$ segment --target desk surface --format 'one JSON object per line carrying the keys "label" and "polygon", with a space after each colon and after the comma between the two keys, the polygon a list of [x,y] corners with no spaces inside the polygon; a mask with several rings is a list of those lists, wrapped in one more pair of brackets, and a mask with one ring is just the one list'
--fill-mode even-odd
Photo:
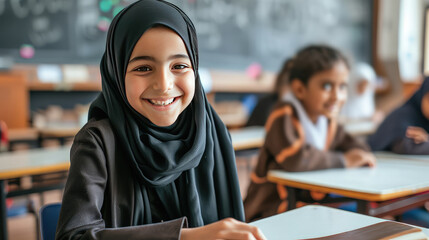
{"label": "desk surface", "polygon": [[[259,148],[263,146],[265,138],[265,127],[251,126],[253,127],[246,127],[235,129],[230,130],[233,145],[235,150],[242,150],[254,148]],[[366,122],[351,122],[344,125],[345,130],[351,134],[355,136],[359,136],[371,134],[375,131],[376,127],[375,123],[368,121]]]}
{"label": "desk surface", "polygon": [[398,154],[390,152],[384,152],[380,151],[382,152],[377,152],[375,153],[376,157],[380,158],[393,159],[401,159],[408,160],[421,161],[429,163],[429,155],[408,155]]}
{"label": "desk surface", "polygon": [[34,149],[26,151],[21,151],[1,153],[0,156],[0,179],[7,179],[31,175],[55,172],[68,170],[70,163],[70,146],[65,147],[48,149]]}
{"label": "desk surface", "polygon": [[8,136],[10,141],[16,141],[25,139],[26,140],[37,140],[38,136],[38,130],[34,128],[23,128],[19,129],[10,129],[8,132]]}
{"label": "desk surface", "polygon": [[265,131],[263,127],[247,127],[243,128],[230,130],[232,141],[233,146],[235,151],[242,150],[255,148],[259,148],[263,145],[265,138]]}
{"label": "desk surface", "polygon": [[276,170],[269,172],[268,177],[270,181],[276,182],[293,187],[324,192],[335,193],[353,198],[370,201],[383,201],[413,194],[429,190],[429,161],[406,159],[396,159],[376,155],[377,157],[377,166],[373,168],[366,167],[362,168],[346,169],[330,169],[317,171],[303,172],[288,172]]}
{"label": "desk surface", "polygon": [[[311,238],[326,236],[352,230],[387,220],[346,211],[322,206],[309,205],[267,218],[250,223],[252,225],[259,227],[267,238],[271,240],[281,240]],[[426,235],[429,235],[429,229],[421,228]]]}
{"label": "desk surface", "polygon": [[344,129],[349,133],[354,136],[364,136],[369,135],[375,132],[377,128],[377,124],[375,122],[371,121],[367,120],[369,121],[362,121],[346,122],[344,125]]}
{"label": "desk surface", "polygon": [[69,126],[56,126],[41,128],[32,128],[14,129],[10,129],[9,132],[9,140],[11,141],[28,140],[37,140],[39,136],[44,137],[71,137],[76,135],[80,129],[80,126],[71,125]]}
{"label": "desk surface", "polygon": [[38,129],[39,134],[43,137],[73,137],[79,132],[80,128],[79,126],[71,126],[67,127],[54,127],[42,128]]}

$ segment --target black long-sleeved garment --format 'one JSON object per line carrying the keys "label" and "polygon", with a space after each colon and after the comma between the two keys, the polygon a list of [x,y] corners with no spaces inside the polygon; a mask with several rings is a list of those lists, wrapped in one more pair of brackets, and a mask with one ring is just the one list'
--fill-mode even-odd
{"label": "black long-sleeved garment", "polygon": [[91,121],[77,134],[71,152],[71,165],[68,180],[64,191],[62,208],[57,230],[57,239],[169,239],[179,239],[181,227],[187,225],[184,216],[176,219],[161,219],[165,214],[166,209],[159,209],[155,202],[151,207],[153,213],[158,222],[172,220],[172,221],[149,225],[143,225],[143,218],[139,215],[144,207],[143,205],[141,189],[131,172],[130,165],[124,164],[125,160],[123,149],[114,134],[108,119],[96,121]]}

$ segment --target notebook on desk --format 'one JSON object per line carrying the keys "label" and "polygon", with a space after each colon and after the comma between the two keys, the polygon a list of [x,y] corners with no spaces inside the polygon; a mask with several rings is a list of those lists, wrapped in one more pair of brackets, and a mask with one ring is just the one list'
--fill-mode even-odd
{"label": "notebook on desk", "polygon": [[385,221],[357,229],[328,236],[315,238],[308,238],[302,240],[338,240],[342,239],[353,240],[359,240],[361,239],[370,240],[425,240],[429,239],[427,235],[419,228],[404,224],[396,222],[390,221]]}

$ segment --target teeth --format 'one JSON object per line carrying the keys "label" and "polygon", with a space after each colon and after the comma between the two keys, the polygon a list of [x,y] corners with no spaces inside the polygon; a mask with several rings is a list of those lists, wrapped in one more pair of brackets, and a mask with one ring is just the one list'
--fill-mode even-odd
{"label": "teeth", "polygon": [[150,100],[149,100],[152,104],[156,105],[163,106],[171,104],[174,100],[174,98],[170,98],[172,99],[169,99],[166,101]]}

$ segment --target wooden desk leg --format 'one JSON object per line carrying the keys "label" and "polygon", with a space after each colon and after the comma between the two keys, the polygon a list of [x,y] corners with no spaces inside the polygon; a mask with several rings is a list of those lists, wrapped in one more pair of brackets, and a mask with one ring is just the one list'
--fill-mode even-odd
{"label": "wooden desk leg", "polygon": [[296,208],[296,189],[291,187],[287,187],[287,191],[288,195],[287,196],[288,206],[288,210],[292,210]]}
{"label": "wooden desk leg", "polygon": [[362,200],[357,200],[357,212],[363,214],[368,215],[369,213],[370,207],[370,203],[368,201]]}
{"label": "wooden desk leg", "polygon": [[7,230],[7,218],[6,199],[5,182],[4,180],[0,180],[0,240],[7,240],[8,235]]}

